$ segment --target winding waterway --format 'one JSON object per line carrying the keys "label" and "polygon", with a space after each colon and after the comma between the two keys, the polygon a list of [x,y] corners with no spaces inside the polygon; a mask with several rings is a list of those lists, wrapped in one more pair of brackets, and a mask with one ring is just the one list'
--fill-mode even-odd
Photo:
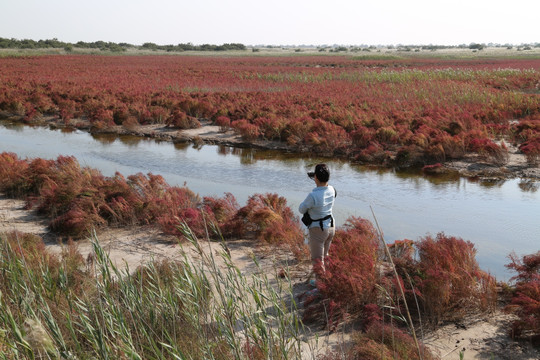
{"label": "winding waterway", "polygon": [[363,217],[373,221],[372,208],[387,242],[405,238],[415,240],[428,234],[435,235],[440,232],[472,241],[478,251],[477,258],[481,267],[504,281],[513,275],[503,267],[508,263],[508,256],[513,250],[520,256],[540,250],[540,182],[527,183],[518,179],[501,182],[481,182],[460,178],[425,177],[415,174],[390,170],[378,170],[352,165],[346,162],[289,155],[277,152],[209,145],[181,145],[133,137],[95,136],[82,131],[63,131],[0,122],[0,152],[13,152],[22,157],[55,159],[59,155],[74,155],[82,165],[96,168],[109,177],[117,171],[126,176],[138,172],[160,174],[172,185],[185,185],[202,196],[221,196],[226,192],[232,193],[242,205],[254,193],[277,193],[286,198],[290,207],[295,210],[314,185],[305,174],[319,161],[327,162],[331,170],[331,183],[339,190],[334,213],[339,227],[350,216]]}

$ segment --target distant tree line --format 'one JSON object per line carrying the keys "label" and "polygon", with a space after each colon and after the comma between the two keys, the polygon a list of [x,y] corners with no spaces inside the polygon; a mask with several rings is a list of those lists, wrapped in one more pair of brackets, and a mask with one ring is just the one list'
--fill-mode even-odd
{"label": "distant tree line", "polygon": [[81,41],[74,43],[62,42],[55,38],[47,40],[40,40],[22,39],[24,40],[0,38],[0,49],[31,49],[54,48],[59,48],[70,51],[76,48],[83,48],[98,49],[103,51],[122,52],[126,51],[131,48],[137,49],[160,50],[172,52],[195,51],[215,51],[238,50],[247,50],[246,46],[239,43],[228,43],[221,45],[214,45],[208,44],[198,45],[194,45],[190,43],[174,45],[158,45],[154,43],[144,43],[141,47],[127,43],[117,43],[101,41],[91,42],[85,42]]}
{"label": "distant tree line", "polygon": [[228,43],[221,45],[204,44],[202,45],[194,45],[191,43],[186,43],[175,45],[158,45],[154,43],[147,42],[138,48],[153,50],[162,50],[171,52],[174,51],[178,52],[187,51],[215,51],[238,50],[245,50],[247,49],[245,45],[238,43]]}
{"label": "distant tree line", "polygon": [[[46,40],[16,39],[0,38],[0,49],[36,49],[59,48],[69,52],[76,48],[116,52],[124,52],[131,48],[136,49],[173,52],[196,51],[216,51],[239,50],[247,50],[246,45],[239,43],[226,43],[222,45],[205,44],[199,45],[195,45],[191,43],[182,43],[175,45],[160,45],[151,42],[147,42],[139,46],[127,43],[117,43],[101,41],[89,42],[80,41],[75,43],[62,42],[55,38]],[[403,45],[355,46],[331,45],[333,46],[317,46],[316,48],[322,52],[326,51],[335,52],[347,52],[372,51],[382,47],[404,51],[437,50],[457,48],[463,49],[482,50],[487,47],[505,47],[511,50],[514,46],[519,50],[530,50],[534,47],[540,47],[540,43],[536,43],[515,45],[513,44],[493,44],[495,43],[484,44],[474,43],[457,45]],[[314,46],[301,45],[300,47],[294,46],[279,47],[286,48],[288,47],[297,48],[296,51],[301,51],[302,47],[316,47]],[[270,45],[262,45],[259,47],[274,48]]]}
{"label": "distant tree line", "polygon": [[[432,51],[450,49],[469,49],[475,51],[479,51],[489,47],[512,49],[515,47],[518,51],[523,50],[532,50],[532,48],[540,48],[540,43],[535,43],[516,45],[511,44],[479,43],[469,43],[471,44],[449,45],[435,45],[431,44],[427,45],[404,45],[400,44],[396,45],[376,45],[378,46],[370,45],[351,46],[335,45],[331,45],[317,46],[317,50],[320,52],[363,52],[380,51],[381,48],[385,48],[395,50],[407,52],[413,51],[418,52],[422,50],[425,51]],[[303,46],[307,48],[311,46]],[[300,51],[298,48],[296,51]]]}

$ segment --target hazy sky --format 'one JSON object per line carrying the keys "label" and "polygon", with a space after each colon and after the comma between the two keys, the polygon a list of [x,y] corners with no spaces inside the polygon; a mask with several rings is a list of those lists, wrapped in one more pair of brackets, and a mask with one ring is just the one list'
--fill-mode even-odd
{"label": "hazy sky", "polygon": [[426,44],[451,45],[478,43],[520,44],[540,42],[540,0],[283,0],[79,0],[0,0],[0,37],[35,40],[56,38],[65,42],[96,41],[124,42],[139,45],[150,41],[161,45],[182,43],[205,44],[242,43],[246,45],[263,44],[267,45],[334,44],[353,45]]}

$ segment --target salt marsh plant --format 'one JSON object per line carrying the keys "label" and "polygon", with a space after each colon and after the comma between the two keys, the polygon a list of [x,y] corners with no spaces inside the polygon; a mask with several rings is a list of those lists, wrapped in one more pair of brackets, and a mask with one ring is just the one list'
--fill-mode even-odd
{"label": "salt marsh plant", "polygon": [[540,252],[532,254],[526,255],[520,259],[515,253],[510,255],[511,262],[505,266],[518,273],[511,279],[515,286],[512,291],[512,299],[506,309],[513,312],[520,318],[512,323],[511,336],[519,338],[525,338],[530,337],[536,344],[540,343]]}
{"label": "salt marsh plant", "polygon": [[[475,257],[476,251],[473,244],[460,238],[439,233],[436,237],[428,236],[422,238],[414,244],[417,252],[417,259],[407,258],[408,254],[397,262],[405,285],[410,284],[414,287],[409,289],[410,301],[413,302],[412,295],[417,294],[421,305],[422,315],[425,320],[436,324],[440,321],[462,319],[472,312],[491,312],[495,307],[497,299],[495,278],[480,269]],[[408,277],[412,281],[407,281]]]}
{"label": "salt marsh plant", "polygon": [[262,242],[271,245],[285,248],[293,253],[298,260],[307,258],[307,247],[304,243],[304,235],[300,226],[299,218],[292,211],[288,206],[285,198],[274,193],[268,193],[266,194],[255,194],[250,196],[245,206],[239,209],[235,216],[237,221],[243,222],[245,226],[245,231],[254,233],[255,237]]}

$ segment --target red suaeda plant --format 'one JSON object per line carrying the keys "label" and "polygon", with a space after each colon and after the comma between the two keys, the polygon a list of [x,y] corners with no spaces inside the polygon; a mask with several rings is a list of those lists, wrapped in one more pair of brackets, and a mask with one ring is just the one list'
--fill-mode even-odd
{"label": "red suaeda plant", "polygon": [[181,223],[186,225],[198,236],[205,236],[207,224],[203,214],[200,209],[201,204],[200,197],[186,187],[170,187],[157,202],[157,208],[160,213],[155,215],[155,219],[165,233],[182,236],[182,232],[179,228]]}
{"label": "red suaeda plant", "polygon": [[517,272],[517,275],[510,279],[515,282],[515,287],[510,305],[507,306],[507,310],[511,311],[518,315],[519,319],[513,322],[512,327],[512,336],[519,337],[531,336],[537,343],[540,339],[540,252],[523,256],[521,260],[515,253],[510,255],[511,263],[507,264],[506,267]]}
{"label": "red suaeda plant", "polygon": [[[145,225],[158,224],[165,233],[177,235],[181,235],[179,227],[181,223],[188,224],[197,235],[204,234],[204,220],[200,211],[201,202],[199,197],[186,187],[173,187],[168,185],[162,176],[158,175],[137,173],[137,174],[128,176],[126,183],[118,173],[114,179],[108,181],[109,185],[106,189],[107,199],[106,204],[102,208],[102,213],[108,214],[107,219],[111,216],[117,221],[121,219],[124,225],[126,220]],[[115,185],[111,186],[112,180]],[[116,192],[112,192],[116,188]]]}
{"label": "red suaeda plant", "polygon": [[246,223],[236,215],[240,208],[240,207],[235,197],[230,193],[226,193],[223,197],[219,198],[215,197],[203,197],[204,211],[209,217],[218,227],[221,233],[225,238],[240,237],[246,234]]}
{"label": "red suaeda plant", "polygon": [[484,138],[474,138],[469,141],[469,150],[477,153],[486,159],[492,160],[496,163],[501,164],[505,162],[508,158],[507,149],[494,143],[492,140]]}
{"label": "red suaeda plant", "polygon": [[[414,241],[407,239],[402,240],[397,240],[390,244],[388,244],[388,249],[390,254],[394,260],[394,262],[404,261],[408,262],[412,262],[414,257]],[[385,258],[386,262],[390,260]]]}
{"label": "red suaeda plant", "polygon": [[439,233],[436,237],[426,236],[416,243],[418,258],[413,267],[408,269],[414,285],[420,294],[420,298],[426,320],[436,323],[443,319],[462,318],[469,310],[480,310],[485,311],[492,310],[496,301],[495,278],[481,270],[475,258],[476,250],[471,242],[455,237],[447,236],[443,233]]}
{"label": "red suaeda plant", "polygon": [[376,286],[379,279],[378,236],[372,224],[366,219],[351,217],[345,223],[342,228],[338,229],[330,248],[329,256],[325,260],[325,267],[324,271],[320,268],[316,269],[317,279],[317,287],[326,300],[328,298],[328,310],[320,309],[321,304],[316,304],[305,313],[306,320],[315,316],[322,316],[323,311],[327,311],[329,324],[338,323],[345,314],[352,314],[356,316],[362,313],[365,305],[376,302],[377,294]]}
{"label": "red suaeda plant", "polygon": [[20,160],[15,153],[10,153],[4,152],[0,154],[0,191],[4,192],[6,195],[14,197],[22,197],[26,194],[30,185],[26,176],[26,169],[28,168],[28,164],[25,160]]}
{"label": "red suaeda plant", "polygon": [[303,241],[304,237],[300,224],[299,219],[287,205],[286,199],[276,194],[266,193],[268,194],[255,194],[250,196],[245,206],[239,209],[233,221],[243,221],[247,232],[252,232],[256,238],[270,245],[287,248],[299,259],[305,258],[307,253],[307,249]]}
{"label": "red suaeda plant", "polygon": [[195,118],[186,114],[186,113],[180,110],[175,110],[170,117],[167,118],[165,122],[168,126],[177,128],[182,129],[192,129],[201,127],[201,123]]}
{"label": "red suaeda plant", "polygon": [[346,359],[419,359],[431,360],[436,358],[426,346],[422,344],[417,345],[413,337],[395,323],[391,321],[387,323],[383,322],[383,317],[380,307],[374,304],[368,304],[364,306],[363,317],[362,330],[352,334],[350,348],[343,353],[332,352],[328,353],[321,357],[321,360]]}
{"label": "red suaeda plant", "polygon": [[70,236],[79,237],[89,233],[93,230],[99,229],[107,225],[107,222],[99,214],[94,202],[89,198],[81,198],[71,201],[68,207],[51,221],[50,226],[51,230]]}
{"label": "red suaeda plant", "polygon": [[351,143],[350,136],[343,127],[320,119],[316,119],[313,121],[309,132],[304,139],[304,143],[310,147],[314,152],[322,154],[330,154],[339,152],[343,154],[347,153]]}
{"label": "red suaeda plant", "polygon": [[76,158],[59,156],[56,161],[37,159],[32,160],[29,167],[29,173],[27,177],[33,180],[33,185],[37,195],[28,197],[28,206],[36,206],[38,211],[53,219],[50,224],[51,229],[71,236],[80,236],[95,228],[99,228],[106,225],[107,221],[100,215],[100,206],[103,202],[102,194],[99,190],[106,180],[100,172],[91,168],[81,168]]}
{"label": "red suaeda plant", "polygon": [[516,142],[521,143],[537,137],[540,130],[540,120],[525,119],[513,125],[513,136]]}
{"label": "red suaeda plant", "polygon": [[406,145],[408,146],[403,146],[398,149],[396,154],[395,161],[396,165],[401,166],[405,166],[418,165],[423,163],[425,154],[424,153],[424,149],[416,145]]}
{"label": "red suaeda plant", "polygon": [[353,345],[348,354],[353,359],[403,359],[434,360],[436,358],[427,347],[421,345],[420,350],[420,354],[413,338],[407,333],[398,327],[378,322],[374,322],[368,326],[364,332],[358,333],[353,337]]}
{"label": "red suaeda plant", "polygon": [[532,165],[538,165],[540,158],[540,136],[535,137],[522,143],[519,147],[520,151],[525,154],[527,158],[527,162]]}
{"label": "red suaeda plant", "polygon": [[268,117],[259,117],[253,120],[255,125],[259,127],[262,134],[263,138],[270,140],[283,140],[284,135],[284,131],[287,125],[287,120],[282,117],[274,116],[270,116]]}
{"label": "red suaeda plant", "polygon": [[240,119],[242,120],[237,120],[231,123],[231,126],[239,132],[241,136],[247,140],[254,140],[258,138],[260,134],[259,129],[256,125],[250,123],[245,119]]}
{"label": "red suaeda plant", "polygon": [[222,116],[218,116],[215,121],[215,124],[220,127],[220,131],[223,132],[225,132],[229,130],[231,123],[231,119],[226,116],[220,115]]}
{"label": "red suaeda plant", "polygon": [[[355,335],[354,345],[346,358],[383,358],[387,356],[395,358],[418,359],[434,359],[433,355],[404,330],[404,321],[393,322],[397,318],[404,318],[400,292],[396,291],[397,286],[407,287],[405,302],[412,302],[416,310],[415,295],[419,302],[422,320],[433,321],[462,318],[467,310],[487,310],[494,306],[496,300],[495,283],[493,278],[480,270],[476,262],[474,246],[470,243],[458,238],[445,236],[442,232],[435,238],[428,236],[415,243],[410,240],[397,241],[389,246],[389,252],[397,269],[398,274],[397,279],[389,268],[389,259],[385,257],[380,258],[377,251],[378,234],[366,220],[353,219],[361,229],[360,234],[365,237],[364,243],[358,244],[358,238],[353,236],[355,246],[341,248],[342,244],[339,240],[334,244],[324,272],[319,274],[317,286],[323,295],[324,300],[308,307],[306,314],[313,318],[313,308],[325,306],[326,316],[331,316],[340,311],[356,311],[356,318],[361,320],[362,331]],[[336,264],[336,256],[343,252],[339,273],[330,267]],[[415,246],[418,251],[418,259],[413,258]],[[340,291],[328,292],[332,287]],[[357,276],[363,270],[364,277]],[[316,316],[322,316],[320,308]],[[341,284],[340,288],[336,288],[336,284]]]}
{"label": "red suaeda plant", "polygon": [[51,219],[50,226],[53,230],[72,236],[80,236],[91,230],[108,225],[147,225],[158,224],[165,233],[182,236],[180,225],[185,224],[199,236],[212,235],[208,225],[216,224],[225,237],[249,236],[248,231],[266,243],[291,250],[297,258],[303,258],[307,253],[298,219],[286,203],[286,199],[275,194],[257,195],[250,197],[246,206],[240,208],[233,195],[228,193],[221,199],[208,197],[201,201],[199,197],[186,187],[174,187],[167,184],[162,176],[142,173],[128,176],[127,180],[120,174],[110,177],[105,177],[97,170],[90,168],[82,168],[74,157],[59,156],[57,160],[34,159],[30,160],[19,160],[15,154],[4,153],[0,155],[0,191],[26,198],[28,209],[35,206],[42,213]]}
{"label": "red suaeda plant", "polygon": [[100,201],[98,205],[100,215],[111,225],[133,225],[138,224],[141,216],[141,209],[144,209],[144,205],[141,201],[139,195],[130,185],[123,175],[117,172],[114,176],[106,179],[99,187]]}
{"label": "red suaeda plant", "polygon": [[[40,212],[53,217],[63,213],[69,209],[73,200],[80,196],[82,192],[91,187],[92,170],[84,171],[74,157],[59,156],[56,161],[49,161],[41,159],[35,159],[30,162],[29,171],[36,180],[33,185],[39,193],[40,198],[37,207]],[[86,196],[93,195],[87,193]]]}

